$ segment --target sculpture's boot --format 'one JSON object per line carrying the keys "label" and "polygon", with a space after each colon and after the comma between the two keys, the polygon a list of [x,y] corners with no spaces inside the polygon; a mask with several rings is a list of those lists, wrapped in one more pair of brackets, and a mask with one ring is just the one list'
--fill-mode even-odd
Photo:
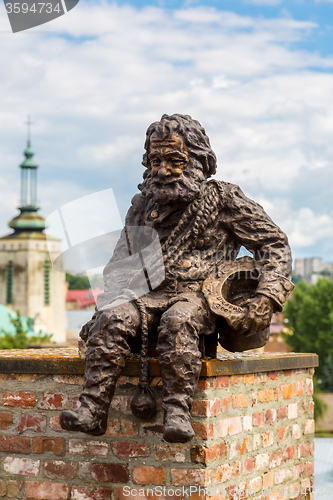
{"label": "sculpture's boot", "polygon": [[164,429],[163,436],[166,441],[173,443],[184,443],[194,438],[194,432],[191,425],[190,413],[193,395],[196,389],[201,369],[200,352],[198,346],[198,324],[196,314],[196,305],[182,302],[174,305],[162,315],[159,331],[159,337],[157,350],[159,354],[159,362],[162,374],[163,385],[162,404],[164,411]]}
{"label": "sculpture's boot", "polygon": [[79,409],[71,411],[63,411],[60,415],[60,424],[63,429],[70,431],[79,431],[94,435],[100,435],[105,434],[107,426],[108,411],[115,389],[116,382],[122,370],[122,365],[110,362],[106,359],[101,358],[97,353],[88,349],[86,356],[86,364],[84,385],[83,390],[79,398]]}
{"label": "sculpture's boot", "polygon": [[99,312],[89,334],[85,359],[85,373],[83,390],[79,398],[80,407],[73,411],[63,411],[60,416],[60,424],[63,429],[71,431],[79,431],[94,435],[103,435],[106,431],[107,425],[108,411],[115,389],[116,383],[125,364],[125,358],[131,352],[125,337],[129,335],[135,335],[138,324],[138,314],[135,308],[130,304],[126,304],[126,307],[117,307],[107,312]]}

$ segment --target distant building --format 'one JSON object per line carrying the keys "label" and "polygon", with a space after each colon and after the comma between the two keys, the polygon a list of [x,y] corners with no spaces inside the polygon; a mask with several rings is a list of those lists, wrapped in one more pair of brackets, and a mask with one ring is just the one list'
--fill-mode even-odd
{"label": "distant building", "polygon": [[22,315],[33,318],[35,332],[41,330],[53,334],[52,340],[58,343],[66,342],[65,297],[66,292],[65,281],[65,274],[53,270],[50,259],[53,251],[56,257],[61,251],[61,241],[48,235],[49,249],[44,231],[46,224],[45,219],[37,213],[39,209],[37,205],[37,172],[38,166],[33,159],[34,154],[29,141],[24,152],[25,159],[21,165],[21,187],[20,214],[9,221],[9,226],[14,232],[0,238],[0,302],[13,310],[19,310]]}
{"label": "distant building", "polygon": [[66,309],[69,310],[91,309],[95,309],[97,296],[101,293],[103,293],[103,289],[99,288],[84,290],[68,290],[66,297]]}
{"label": "distant building", "polygon": [[332,275],[333,271],[333,263],[324,263],[320,257],[311,257],[313,258],[297,259],[295,261],[294,270],[294,274],[296,278],[300,278],[306,281],[310,284],[315,284],[320,277]]}

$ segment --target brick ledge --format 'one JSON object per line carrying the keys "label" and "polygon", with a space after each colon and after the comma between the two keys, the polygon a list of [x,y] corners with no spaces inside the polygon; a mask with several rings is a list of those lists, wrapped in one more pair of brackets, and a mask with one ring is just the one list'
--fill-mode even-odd
{"label": "brick ledge", "polygon": [[[318,366],[318,355],[311,353],[220,353],[218,359],[204,358],[202,362],[201,377],[208,377],[284,370],[293,369],[312,368]],[[48,349],[4,350],[0,351],[0,373],[27,373],[50,374],[84,374],[84,361],[80,359],[76,348],[53,348]],[[123,372],[124,375],[139,376],[139,360],[135,357],[129,357]],[[151,376],[160,376],[160,369],[157,359],[149,359],[149,370]]]}

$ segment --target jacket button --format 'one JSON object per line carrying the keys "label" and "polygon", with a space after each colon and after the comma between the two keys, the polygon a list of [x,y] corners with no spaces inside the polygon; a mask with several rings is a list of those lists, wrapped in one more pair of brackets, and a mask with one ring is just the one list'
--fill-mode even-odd
{"label": "jacket button", "polygon": [[157,211],[152,211],[150,215],[151,215],[152,218],[157,218],[159,215]]}

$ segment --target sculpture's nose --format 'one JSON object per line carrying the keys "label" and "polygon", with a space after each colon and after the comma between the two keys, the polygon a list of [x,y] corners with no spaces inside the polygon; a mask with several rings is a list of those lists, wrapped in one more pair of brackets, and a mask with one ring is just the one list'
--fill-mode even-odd
{"label": "sculpture's nose", "polygon": [[171,173],[168,162],[164,162],[166,161],[162,162],[158,171],[158,177],[162,179],[163,179],[171,175]]}

